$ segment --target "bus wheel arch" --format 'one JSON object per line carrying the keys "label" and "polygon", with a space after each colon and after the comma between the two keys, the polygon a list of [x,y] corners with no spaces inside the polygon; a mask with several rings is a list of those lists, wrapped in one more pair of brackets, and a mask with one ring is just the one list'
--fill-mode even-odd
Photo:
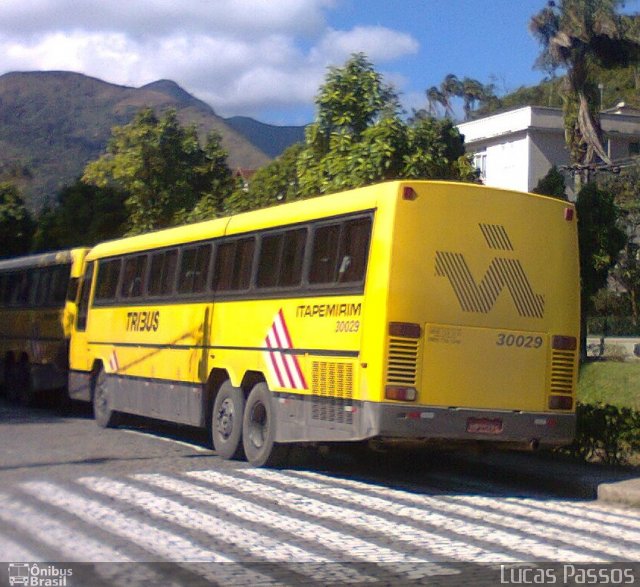
{"label": "bus wheel arch", "polygon": [[262,381],[255,384],[251,390],[245,404],[242,435],[244,449],[247,460],[255,467],[274,467],[281,466],[286,460],[289,450],[289,444],[279,444],[275,442],[277,426],[277,412],[274,398],[266,382]]}

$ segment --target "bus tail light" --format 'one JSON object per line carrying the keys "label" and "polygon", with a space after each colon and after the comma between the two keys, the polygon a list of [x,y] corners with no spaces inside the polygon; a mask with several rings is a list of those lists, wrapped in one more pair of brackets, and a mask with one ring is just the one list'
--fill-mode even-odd
{"label": "bus tail light", "polygon": [[416,323],[396,322],[389,322],[389,335],[394,337],[411,338],[416,339],[420,338],[421,330],[420,325]]}
{"label": "bus tail light", "polygon": [[577,341],[576,337],[570,336],[560,336],[556,335],[552,337],[552,347],[554,350],[575,351],[577,348]]}
{"label": "bus tail light", "polygon": [[417,393],[416,389],[412,387],[392,386],[386,386],[385,391],[385,398],[389,400],[400,401],[415,401],[417,397]]}
{"label": "bus tail light", "polygon": [[417,193],[413,188],[409,186],[404,186],[402,196],[404,200],[413,201],[417,199]]}

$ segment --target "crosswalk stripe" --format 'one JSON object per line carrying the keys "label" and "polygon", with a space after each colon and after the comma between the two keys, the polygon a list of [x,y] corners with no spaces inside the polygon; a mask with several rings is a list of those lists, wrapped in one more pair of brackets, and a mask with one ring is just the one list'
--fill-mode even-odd
{"label": "crosswalk stripe", "polygon": [[0,552],[4,561],[19,562],[39,562],[44,560],[42,556],[37,554],[17,543],[4,534],[0,532]]}
{"label": "crosswalk stripe", "polygon": [[[242,493],[258,497],[276,503],[280,506],[321,519],[337,522],[346,527],[378,533],[386,537],[391,537],[406,545],[419,546],[426,553],[432,553],[430,560],[442,556],[460,561],[491,562],[516,562],[520,559],[501,553],[497,553],[475,546],[467,541],[453,539],[441,533],[424,531],[408,524],[396,523],[380,516],[333,505],[329,503],[293,492],[246,479],[240,480],[235,477],[212,471],[196,471],[187,473],[190,477],[212,483],[222,487],[232,488]],[[273,473],[272,479],[288,479],[285,475]],[[379,549],[371,553],[373,562],[379,554]],[[251,474],[256,470],[245,469],[242,473]],[[427,512],[421,512],[432,518],[434,514]],[[440,528],[449,530],[451,526],[446,528],[443,522]]]}
{"label": "crosswalk stripe", "polygon": [[[494,519],[506,524],[513,524],[513,516],[519,516],[519,529],[525,532],[532,533],[551,539],[563,541],[574,546],[586,549],[595,553],[600,552],[605,553],[619,559],[636,560],[640,559],[640,546],[634,548],[623,545],[623,541],[627,540],[640,545],[640,533],[627,531],[618,527],[614,527],[569,517],[565,515],[540,510],[532,512],[527,506],[500,500],[494,500],[481,496],[455,496],[450,499],[455,502],[454,507],[463,502],[469,504],[474,508],[478,507],[483,509],[488,520]],[[585,533],[596,533],[604,538],[599,539],[592,535],[585,537]],[[531,523],[525,522],[524,518],[532,519]],[[488,510],[492,510],[500,513],[493,513]],[[612,544],[614,538],[616,543]]]}
{"label": "crosswalk stripe", "polygon": [[[640,533],[633,533],[609,524],[598,524],[551,511],[544,511],[545,505],[539,501],[534,501],[538,508],[532,509],[528,504],[514,498],[503,499],[484,496],[450,496],[439,498],[402,492],[385,488],[383,492],[379,487],[345,479],[331,479],[332,484],[357,490],[361,493],[382,494],[385,498],[435,508],[441,511],[507,527],[513,527],[513,518],[504,514],[507,513],[519,516],[518,529],[525,533],[543,538],[556,540],[592,552],[589,560],[594,560],[602,553],[606,553],[615,558],[628,556],[631,561],[640,557],[640,549],[626,549],[619,545],[612,545],[610,540],[598,540],[591,537],[585,538],[584,533],[594,531],[618,540],[622,539],[640,543]],[[301,471],[296,474],[314,481],[325,482],[326,477],[313,472]]]}
{"label": "crosswalk stripe", "polygon": [[[351,562],[361,559],[367,561],[371,560],[369,555],[362,557],[362,551],[376,552],[382,555],[390,554],[386,549],[360,539],[356,539],[314,523],[292,517],[224,493],[210,490],[186,481],[156,474],[138,474],[134,478],[161,488],[174,492],[186,498],[223,509],[248,522],[295,534],[299,538],[305,541],[313,542],[336,554],[330,560]],[[343,582],[374,582],[375,579],[343,565],[331,564],[331,578]],[[435,574],[454,574],[458,572],[435,566],[430,570]],[[315,579],[322,580],[322,574],[315,574]],[[401,557],[402,553],[396,552],[396,557]]]}
{"label": "crosswalk stripe", "polygon": [[[99,562],[133,562],[130,558],[108,547],[85,534],[78,531],[21,501],[4,494],[0,494],[0,518],[6,522],[18,528],[60,553],[60,560],[79,561],[88,559]],[[77,544],[82,544],[82,554],[79,555]]]}
{"label": "crosswalk stripe", "polygon": [[[178,503],[174,500],[114,480],[103,478],[82,478],[78,481],[94,491],[137,506],[153,516],[168,520],[189,529],[206,533],[223,542],[243,549],[250,555],[272,562],[287,563],[325,563],[332,562],[328,558],[316,555],[306,550],[237,525],[221,518]],[[311,573],[313,578],[323,580],[318,575],[319,565],[297,565],[296,570],[302,574]],[[370,581],[374,578],[355,574],[350,577],[345,573],[344,579],[357,582]],[[325,579],[335,578],[336,569],[332,566],[330,573]],[[144,480],[153,476],[137,475],[133,478]],[[221,506],[227,511],[227,502]],[[251,507],[246,503],[241,507]]]}
{"label": "crosswalk stripe", "polygon": [[[206,562],[229,563],[234,561],[218,552],[207,549],[179,535],[155,527],[139,520],[112,507],[106,506],[94,499],[86,497],[75,491],[49,482],[33,481],[24,483],[20,486],[36,498],[60,508],[78,517],[86,522],[103,528],[142,547],[151,553],[176,563],[197,562]],[[270,578],[262,574],[234,565],[229,568],[225,565],[190,565],[189,570],[198,572],[208,580],[225,584],[244,585],[267,584],[272,583]],[[76,543],[81,549],[82,543]]]}
{"label": "crosswalk stripe", "polygon": [[533,509],[548,509],[583,520],[590,520],[601,523],[608,527],[627,529],[634,532],[640,532],[640,509],[626,508],[617,506],[609,503],[605,504],[597,502],[580,503],[579,505],[574,502],[560,501],[544,501],[529,499],[514,500],[514,498],[505,498],[506,502],[522,503]]}
{"label": "crosswalk stripe", "polygon": [[[586,554],[567,548],[563,548],[547,544],[529,537],[524,538],[519,534],[487,525],[478,521],[467,522],[449,517],[440,512],[442,506],[440,501],[435,500],[428,509],[416,508],[369,495],[362,495],[362,492],[337,487],[328,483],[303,479],[274,471],[260,469],[244,470],[248,476],[268,481],[277,481],[289,488],[320,493],[324,497],[329,496],[343,503],[364,507],[414,521],[425,523],[461,536],[473,538],[488,544],[495,544],[507,549],[518,552],[527,557],[532,557],[536,560],[543,558],[551,560],[564,560],[568,562],[583,562]],[[401,522],[392,525],[391,531],[400,534],[419,533],[416,529]],[[606,560],[594,554],[593,560],[606,563]],[[338,510],[343,509],[336,506],[329,506]],[[514,527],[510,523],[509,528]]]}

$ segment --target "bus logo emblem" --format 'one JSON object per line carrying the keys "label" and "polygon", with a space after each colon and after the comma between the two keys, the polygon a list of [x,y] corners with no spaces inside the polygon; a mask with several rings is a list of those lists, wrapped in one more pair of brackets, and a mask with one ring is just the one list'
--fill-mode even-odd
{"label": "bus logo emblem", "polygon": [[297,356],[291,352],[293,348],[292,340],[281,308],[276,315],[265,339],[265,347],[269,350],[266,354],[269,367],[273,378],[280,387],[305,391],[308,387]]}
{"label": "bus logo emblem", "polygon": [[[436,251],[435,268],[437,276],[447,278],[451,284],[462,310],[466,312],[487,313],[491,311],[504,287],[508,290],[519,315],[528,318],[543,318],[545,306],[544,295],[535,293],[520,260],[501,257],[494,257],[479,284],[474,278],[463,254],[454,252]],[[480,224],[480,228],[490,249],[509,251],[514,250],[512,243],[504,227],[497,225]]]}

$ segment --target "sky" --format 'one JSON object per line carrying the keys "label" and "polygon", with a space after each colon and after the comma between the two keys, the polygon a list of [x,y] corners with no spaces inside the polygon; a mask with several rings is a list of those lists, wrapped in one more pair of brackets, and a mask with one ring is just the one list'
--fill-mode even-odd
{"label": "sky", "polygon": [[[540,82],[546,74],[533,68],[541,47],[528,31],[529,18],[543,8],[547,0],[188,0],[0,0],[0,72],[62,70],[79,72],[117,84],[136,87],[161,79],[172,79],[190,93],[211,105],[219,116],[249,116],[266,123],[282,125],[301,125],[312,121],[315,114],[314,100],[330,66],[342,66],[353,52],[363,52],[401,96],[402,105],[407,112],[426,106],[425,89],[439,84],[447,74],[472,77],[484,83],[494,83],[498,95]],[[640,11],[640,0],[627,0],[627,11]]]}

